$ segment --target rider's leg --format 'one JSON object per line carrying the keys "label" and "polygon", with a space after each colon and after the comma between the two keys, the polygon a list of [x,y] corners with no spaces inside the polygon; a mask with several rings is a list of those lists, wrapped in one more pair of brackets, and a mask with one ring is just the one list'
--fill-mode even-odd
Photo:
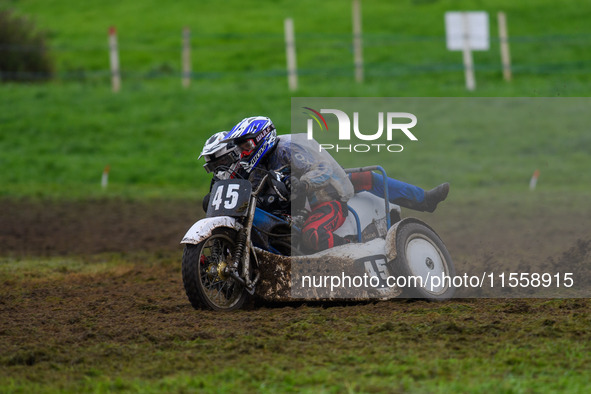
{"label": "rider's leg", "polygon": [[[388,195],[390,202],[397,204],[403,207],[409,208],[414,210],[432,212],[436,209],[438,203],[446,199],[449,189],[449,183],[442,184],[433,189],[426,191],[420,187],[403,182],[392,178],[387,178]],[[356,192],[364,190],[368,191],[375,195],[382,197],[384,196],[384,184],[382,175],[374,172],[351,173],[351,180],[355,188]]]}

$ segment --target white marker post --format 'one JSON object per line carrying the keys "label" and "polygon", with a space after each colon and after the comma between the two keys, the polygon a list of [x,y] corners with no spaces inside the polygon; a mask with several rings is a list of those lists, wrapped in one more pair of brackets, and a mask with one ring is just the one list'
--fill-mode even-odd
{"label": "white marker post", "polygon": [[537,168],[534,172],[530,181],[529,187],[531,191],[535,190],[539,176],[540,172]]}
{"label": "white marker post", "polygon": [[289,90],[293,91],[297,90],[298,85],[297,68],[296,56],[295,47],[295,37],[294,30],[293,19],[287,17],[284,22],[285,39],[286,49],[287,69]]}
{"label": "white marker post", "polygon": [[190,30],[187,26],[183,29],[182,40],[182,86],[185,88],[189,87],[191,79],[191,72],[190,37]]}
{"label": "white marker post", "polygon": [[121,86],[121,82],[119,60],[118,48],[116,28],[112,25],[109,29],[109,44],[110,60],[110,64],[112,79],[112,89],[115,93],[119,91]]}
{"label": "white marker post", "polygon": [[498,12],[497,16],[498,22],[499,35],[500,45],[500,49],[503,71],[503,76],[506,81],[511,81],[512,78],[511,67],[510,53],[508,41],[508,31],[507,27],[506,16],[504,12]]}
{"label": "white marker post", "polygon": [[108,164],[104,169],[103,174],[102,172],[101,185],[102,189],[104,190],[107,188],[108,184],[108,179],[110,170],[110,166]]}
{"label": "white marker post", "polygon": [[463,60],[465,72],[465,78],[466,86],[469,91],[475,90],[476,85],[474,71],[474,67],[472,53],[470,47],[470,38],[469,34],[470,28],[470,22],[467,14],[463,12],[462,16],[463,32],[462,34],[463,38],[463,46],[462,50],[463,54]]}
{"label": "white marker post", "polygon": [[461,50],[463,53],[463,62],[464,66],[466,87],[470,92],[476,89],[474,66],[472,55],[473,50],[489,50],[489,30],[488,13],[484,12],[445,12],[446,36],[446,42],[448,50],[456,51]]}
{"label": "white marker post", "polygon": [[362,54],[362,28],[361,9],[360,0],[353,0],[352,8],[353,28],[353,40],[354,56],[355,74],[355,78],[357,83],[362,83],[364,79],[363,52]]}

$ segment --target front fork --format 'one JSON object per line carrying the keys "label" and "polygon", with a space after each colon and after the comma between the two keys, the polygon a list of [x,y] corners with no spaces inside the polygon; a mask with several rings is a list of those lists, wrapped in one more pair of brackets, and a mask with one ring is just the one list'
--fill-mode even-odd
{"label": "front fork", "polygon": [[[251,233],[256,207],[256,197],[258,193],[256,191],[251,197],[246,222],[242,229],[239,230],[236,245],[234,252],[234,260],[232,266],[225,268],[234,279],[243,284],[248,292],[252,295],[254,292],[256,284],[260,278],[260,272],[256,269],[256,275],[253,281],[250,278],[250,259],[251,251],[255,258],[256,261],[256,256],[252,248],[251,237]],[[238,274],[238,268],[242,262],[242,273]]]}

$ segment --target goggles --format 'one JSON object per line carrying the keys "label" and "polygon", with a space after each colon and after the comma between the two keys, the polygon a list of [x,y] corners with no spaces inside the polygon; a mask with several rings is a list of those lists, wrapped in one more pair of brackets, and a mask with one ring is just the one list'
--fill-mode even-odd
{"label": "goggles", "polygon": [[238,153],[234,151],[230,151],[219,157],[215,158],[210,158],[207,156],[205,156],[206,163],[203,166],[208,173],[212,172],[221,171],[225,170],[229,168],[239,160]]}
{"label": "goggles", "polygon": [[244,141],[237,144],[240,151],[241,151],[240,158],[242,158],[250,156],[253,152],[256,147],[256,143],[255,143],[254,139],[249,139]]}

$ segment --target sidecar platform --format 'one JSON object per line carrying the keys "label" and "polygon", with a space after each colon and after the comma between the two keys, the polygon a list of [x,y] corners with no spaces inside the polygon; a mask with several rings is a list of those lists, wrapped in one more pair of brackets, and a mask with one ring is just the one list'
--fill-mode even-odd
{"label": "sidecar platform", "polygon": [[358,243],[343,245],[313,254],[302,256],[279,256],[255,247],[261,277],[256,289],[256,294],[265,300],[278,302],[311,300],[348,300],[389,299],[397,297],[402,291],[395,286],[389,286],[386,279],[392,274],[388,271],[387,262],[386,240],[379,238],[362,244]]}

